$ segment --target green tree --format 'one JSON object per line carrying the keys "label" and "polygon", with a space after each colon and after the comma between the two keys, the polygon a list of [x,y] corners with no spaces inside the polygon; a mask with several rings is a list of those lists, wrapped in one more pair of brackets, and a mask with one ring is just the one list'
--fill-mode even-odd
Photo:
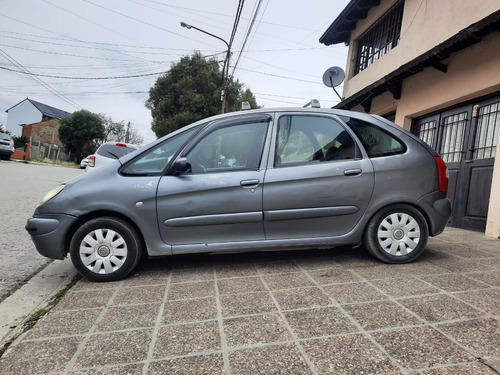
{"label": "green tree", "polygon": [[107,117],[107,116],[103,114],[99,114],[105,129],[104,134],[102,141],[105,142],[112,141],[130,143],[138,145],[141,145],[144,141],[143,137],[141,137],[138,130],[134,125],[129,122],[126,126],[123,121],[119,122],[114,122],[111,117]]}
{"label": "green tree", "polygon": [[85,110],[80,110],[72,114],[72,116],[61,119],[61,124],[59,128],[59,137],[65,148],[69,152],[71,152],[72,158],[76,163],[82,158],[82,152],[85,146],[89,146],[93,142],[98,141],[103,139],[105,129],[101,119],[98,115]]}
{"label": "green tree", "polygon": [[[223,88],[222,72],[216,59],[205,59],[198,51],[189,56],[183,56],[179,62],[172,65],[170,70],[157,79],[154,86],[150,89],[149,98],[144,105],[151,110],[152,118],[152,129],[158,137],[162,136],[203,118],[219,114],[221,110],[221,92]],[[242,101],[249,101],[253,109],[258,107],[254,96],[249,89],[244,90],[244,85],[237,80],[231,80],[228,85],[228,93],[226,99],[225,112],[240,110]]]}

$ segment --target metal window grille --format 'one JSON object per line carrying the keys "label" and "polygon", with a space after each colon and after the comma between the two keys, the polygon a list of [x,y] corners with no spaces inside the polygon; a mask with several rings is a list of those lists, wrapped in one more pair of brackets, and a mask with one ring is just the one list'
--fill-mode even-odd
{"label": "metal window grille", "polygon": [[355,75],[360,72],[398,45],[400,38],[401,27],[403,14],[404,2],[401,0],[396,4],[375,23],[358,38],[357,43],[357,49]]}
{"label": "metal window grille", "polygon": [[467,121],[467,112],[462,112],[450,116],[444,117],[442,121],[443,131],[441,146],[441,157],[446,162],[457,162],[461,160],[463,152],[464,137]]}
{"label": "metal window grille", "polygon": [[496,149],[500,124],[500,102],[484,106],[479,109],[479,111],[475,142],[473,152],[473,159],[477,159],[494,158],[496,153]]}
{"label": "metal window grille", "polygon": [[434,139],[435,134],[437,126],[436,127],[437,123],[435,120],[431,120],[433,121],[430,121],[419,124],[418,135],[419,138],[425,142],[430,146],[433,147]]}

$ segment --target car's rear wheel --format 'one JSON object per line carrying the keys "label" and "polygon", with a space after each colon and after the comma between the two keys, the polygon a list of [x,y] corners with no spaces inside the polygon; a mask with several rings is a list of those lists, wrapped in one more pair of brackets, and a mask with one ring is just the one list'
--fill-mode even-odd
{"label": "car's rear wheel", "polygon": [[408,205],[393,205],[385,208],[376,213],[369,223],[365,232],[364,241],[364,245],[373,256],[387,263],[407,263],[413,261],[421,255],[425,248],[428,238],[428,228],[426,220],[418,210]]}
{"label": "car's rear wheel", "polygon": [[141,240],[135,228],[125,221],[117,218],[109,217],[102,217],[88,221],[78,228],[71,240],[70,245],[70,254],[72,262],[77,270],[84,276],[92,281],[113,281],[121,279],[127,276],[136,266],[140,258],[142,250]]}

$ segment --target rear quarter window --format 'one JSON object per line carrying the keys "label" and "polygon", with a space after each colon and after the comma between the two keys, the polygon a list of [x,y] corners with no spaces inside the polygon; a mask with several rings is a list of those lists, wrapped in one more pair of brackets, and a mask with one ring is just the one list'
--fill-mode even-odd
{"label": "rear quarter window", "polygon": [[367,153],[370,158],[401,154],[406,152],[406,145],[400,140],[393,135],[381,128],[371,123],[353,118],[350,118],[347,123],[359,138],[363,145]]}
{"label": "rear quarter window", "polygon": [[116,157],[121,157],[133,151],[135,151],[135,148],[120,146],[119,146],[111,144],[107,145],[102,145],[97,151],[98,154],[109,158],[114,158],[114,155],[118,156]]}

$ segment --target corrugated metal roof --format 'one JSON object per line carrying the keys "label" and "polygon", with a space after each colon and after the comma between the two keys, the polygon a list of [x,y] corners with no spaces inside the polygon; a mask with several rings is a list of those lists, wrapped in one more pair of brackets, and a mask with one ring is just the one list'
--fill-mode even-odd
{"label": "corrugated metal roof", "polygon": [[51,106],[32,100],[28,98],[27,100],[33,104],[43,115],[53,118],[58,118],[58,119],[71,116],[73,114]]}

